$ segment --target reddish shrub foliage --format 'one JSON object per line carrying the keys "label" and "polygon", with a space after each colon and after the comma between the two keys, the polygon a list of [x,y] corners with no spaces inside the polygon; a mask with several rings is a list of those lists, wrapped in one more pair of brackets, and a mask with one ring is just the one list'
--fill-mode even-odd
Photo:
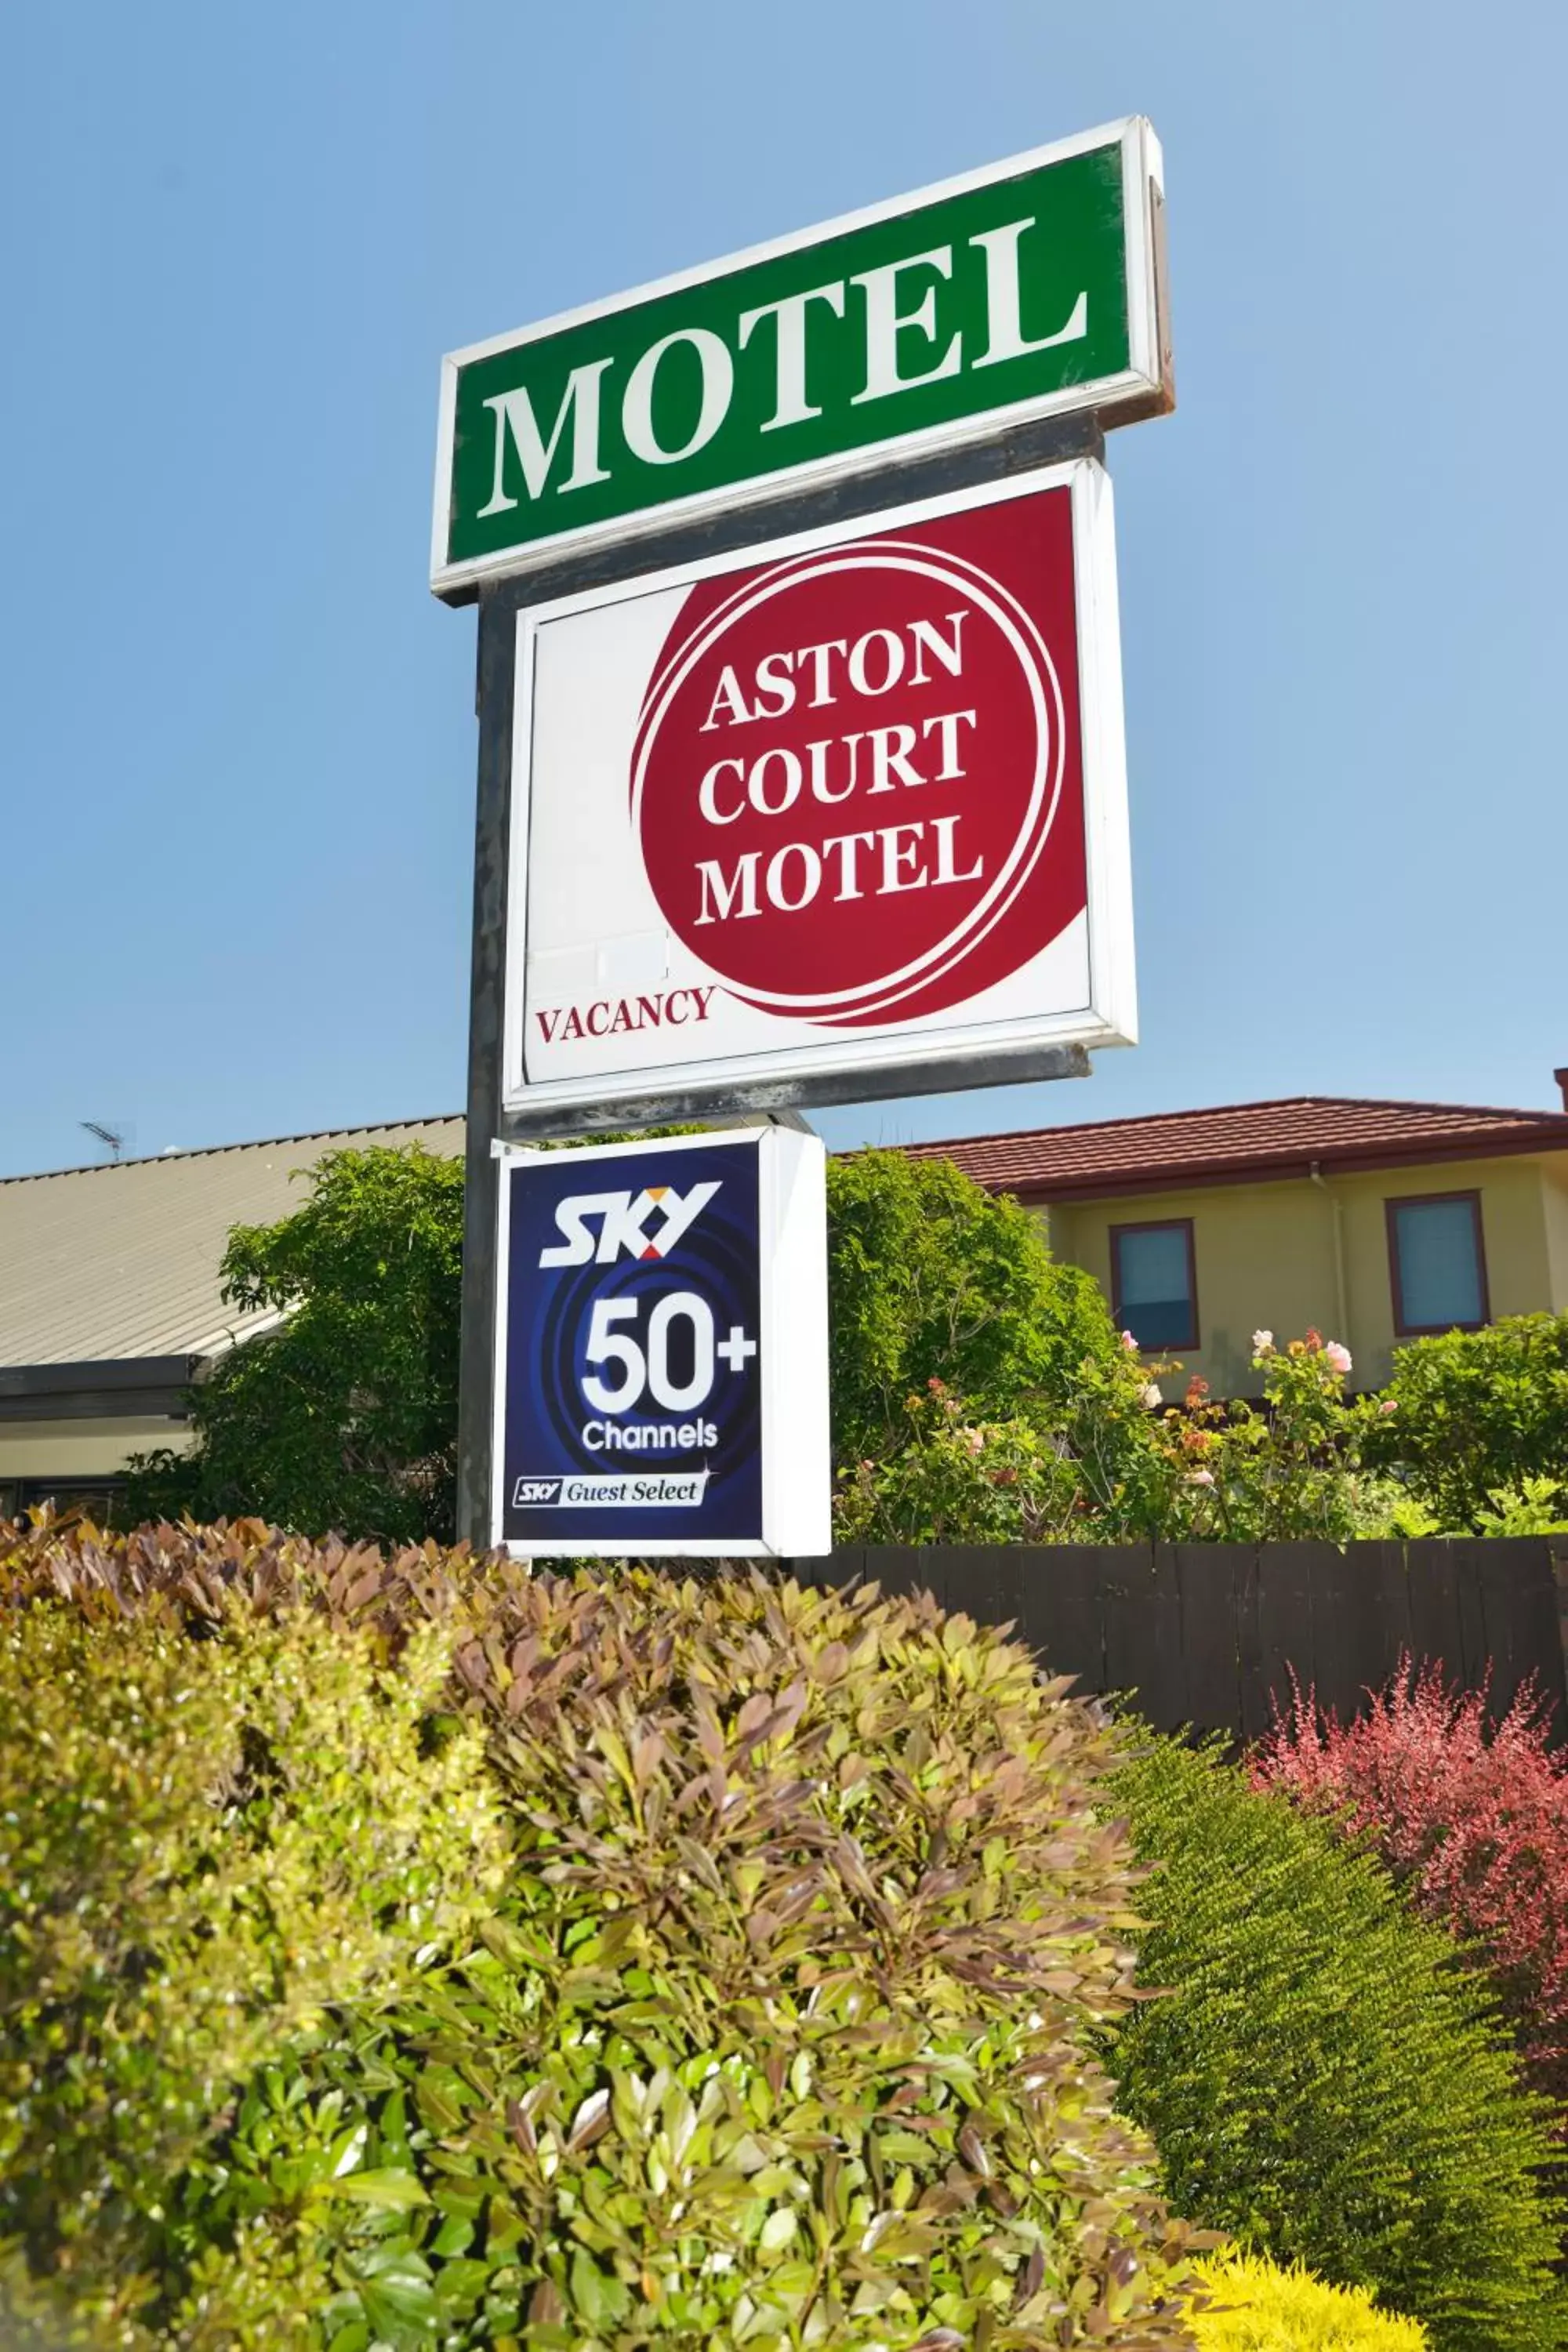
{"label": "reddish shrub foliage", "polygon": [[1490,1736],[1485,1721],[1486,1694],[1449,1688],[1440,1663],[1415,1671],[1408,1657],[1366,1715],[1345,1726],[1302,1693],[1254,1757],[1257,1785],[1282,1789],[1310,1811],[1340,1815],[1352,1832],[1367,1836],[1426,1915],[1482,1948],[1535,2083],[1568,2112],[1568,1761],[1548,1750],[1547,1706],[1534,1690],[1525,1689]]}

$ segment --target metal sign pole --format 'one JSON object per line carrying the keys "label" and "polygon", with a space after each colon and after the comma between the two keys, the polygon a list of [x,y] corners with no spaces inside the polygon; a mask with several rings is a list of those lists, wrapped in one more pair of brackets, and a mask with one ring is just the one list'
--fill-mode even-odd
{"label": "metal sign pole", "polygon": [[500,1132],[510,782],[516,598],[501,583],[480,593],[477,662],[479,739],[466,1145],[466,1182],[462,1278],[456,1534],[479,1549],[489,1546],[500,1171],[491,1155],[491,1140]]}

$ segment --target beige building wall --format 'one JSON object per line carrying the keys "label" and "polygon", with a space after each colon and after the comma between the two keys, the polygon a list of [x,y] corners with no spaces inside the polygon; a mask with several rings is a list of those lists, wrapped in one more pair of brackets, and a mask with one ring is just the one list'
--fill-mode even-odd
{"label": "beige building wall", "polygon": [[1560,1308],[1568,1298],[1568,1161],[1555,1156],[1542,1162],[1542,1205],[1553,1299]]}
{"label": "beige building wall", "polygon": [[183,1454],[192,1442],[188,1424],[162,1418],[127,1418],[0,1423],[0,1485],[12,1480],[52,1477],[85,1479],[113,1475],[121,1469],[131,1455],[165,1446]]}
{"label": "beige building wall", "polygon": [[1193,1224],[1199,1348],[1179,1354],[1184,1376],[1200,1375],[1218,1397],[1252,1393],[1258,1383],[1250,1366],[1252,1332],[1262,1326],[1282,1339],[1314,1324],[1321,1328],[1337,1321],[1330,1205],[1305,1181],[1237,1186],[1204,1187],[1051,1208],[1049,1227],[1056,1254],[1084,1267],[1113,1299],[1110,1231],[1114,1225],[1190,1219]]}
{"label": "beige building wall", "polygon": [[1395,1338],[1386,1211],[1388,1200],[1478,1191],[1492,1317],[1568,1307],[1568,1168],[1551,1159],[1510,1158],[1325,1176],[1321,1185],[1308,1178],[1215,1185],[1050,1206],[1046,1221],[1055,1254],[1087,1269],[1112,1297],[1110,1232],[1113,1225],[1191,1219],[1194,1231],[1199,1347],[1180,1355],[1184,1375],[1200,1374],[1219,1397],[1256,1392],[1251,1360],[1253,1330],[1268,1328],[1281,1344],[1311,1326],[1351,1348],[1353,1388],[1382,1386],[1388,1377]]}

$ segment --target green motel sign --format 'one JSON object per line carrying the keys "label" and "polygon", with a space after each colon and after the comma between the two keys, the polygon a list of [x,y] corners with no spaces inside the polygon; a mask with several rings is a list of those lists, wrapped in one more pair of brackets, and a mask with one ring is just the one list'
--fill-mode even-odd
{"label": "green motel sign", "polygon": [[1160,151],[1150,124],[1137,117],[458,352],[444,361],[432,550],[432,588],[461,602],[483,581],[683,520],[691,520],[914,457],[981,441],[1025,420],[1088,408],[1110,423],[1166,411],[1173,403],[1164,308]]}

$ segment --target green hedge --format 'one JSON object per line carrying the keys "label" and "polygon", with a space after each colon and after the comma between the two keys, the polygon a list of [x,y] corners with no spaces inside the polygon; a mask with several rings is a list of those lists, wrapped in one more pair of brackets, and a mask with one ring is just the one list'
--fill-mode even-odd
{"label": "green hedge", "polygon": [[1478,1331],[1444,1333],[1397,1348],[1384,1400],[1392,1408],[1373,1428],[1380,1458],[1402,1469],[1415,1491],[1447,1528],[1484,1528],[1489,1503],[1504,1490],[1522,1490],[1532,1478],[1559,1483],[1558,1505],[1568,1508],[1568,1314],[1538,1313],[1500,1318]]}
{"label": "green hedge", "polygon": [[1155,2135],[1172,2201],[1191,2217],[1341,2284],[1359,2286],[1424,2322],[1438,2352],[1528,2352],[1568,2343],[1568,2306],[1553,2273],[1562,2217],[1541,2184],[1554,2153],[1544,2106],[1521,2086],[1510,2042],[1488,1992],[1457,1960],[1451,1938],[1411,1916],[1380,1865],[1278,1797],[1258,1792],[1215,1754],[1161,1738],[1115,1775],[1114,1801],[1128,1810],[1140,1858],[1157,1866],[1142,1895],[1141,1975],[1171,1995],[1142,2006],[1119,2033],[1110,2059],[1127,2110]]}

